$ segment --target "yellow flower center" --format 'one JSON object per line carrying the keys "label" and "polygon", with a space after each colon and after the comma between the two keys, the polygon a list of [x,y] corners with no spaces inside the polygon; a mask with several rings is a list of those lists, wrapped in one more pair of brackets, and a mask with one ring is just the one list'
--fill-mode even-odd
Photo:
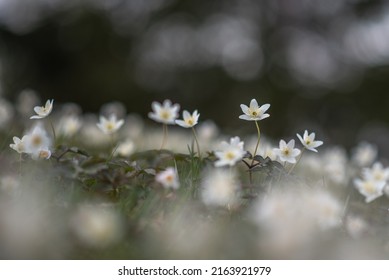
{"label": "yellow flower center", "polygon": [[189,119],[188,121],[187,119],[187,124],[192,126],[194,123],[193,119]]}
{"label": "yellow flower center", "polygon": [[39,157],[42,158],[47,158],[49,156],[49,152],[47,151],[40,151],[39,153]]}
{"label": "yellow flower center", "polygon": [[108,122],[106,126],[107,130],[109,130],[110,131],[114,129],[114,124],[110,122],[109,123]]}
{"label": "yellow flower center", "polygon": [[166,178],[166,181],[170,183],[172,183],[174,179],[172,175],[168,175]]}
{"label": "yellow flower center", "polygon": [[169,112],[165,110],[161,112],[161,118],[165,120],[168,120],[170,117],[170,112]]}
{"label": "yellow flower center", "polygon": [[375,188],[373,184],[369,182],[364,184],[364,189],[367,193],[371,194],[375,192]]}
{"label": "yellow flower center", "polygon": [[227,152],[226,155],[225,155],[228,160],[231,160],[235,158],[235,154],[232,152]]}
{"label": "yellow flower center", "polygon": [[284,152],[284,155],[288,156],[290,153],[289,149],[286,149],[282,152]]}
{"label": "yellow flower center", "polygon": [[40,146],[42,143],[42,138],[38,135],[34,135],[34,137],[32,139],[32,144],[35,146]]}

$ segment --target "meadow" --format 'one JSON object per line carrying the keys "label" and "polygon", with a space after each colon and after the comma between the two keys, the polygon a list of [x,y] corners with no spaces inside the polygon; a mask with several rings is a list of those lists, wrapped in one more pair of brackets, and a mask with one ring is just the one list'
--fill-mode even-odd
{"label": "meadow", "polygon": [[35,93],[25,90],[14,105],[3,99],[0,103],[0,111],[3,112],[0,185],[0,258],[5,259],[355,259],[380,259],[389,257],[388,222],[389,170],[375,145],[366,142],[356,143],[354,149],[326,145],[312,130],[298,131],[293,139],[269,139],[260,124],[273,116],[271,104],[263,104],[260,96],[241,101],[241,115],[235,117],[241,119],[242,126],[252,126],[252,135],[225,135],[213,121],[201,119],[201,108],[186,109],[168,99],[152,102],[148,116],[141,116],[125,112],[123,103],[115,102],[103,105],[100,114],[84,114],[77,104],[57,104],[55,100],[41,101]]}

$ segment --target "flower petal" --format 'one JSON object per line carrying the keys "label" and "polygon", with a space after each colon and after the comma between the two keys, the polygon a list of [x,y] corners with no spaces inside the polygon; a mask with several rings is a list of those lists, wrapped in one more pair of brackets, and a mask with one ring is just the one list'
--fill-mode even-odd
{"label": "flower petal", "polygon": [[252,99],[250,103],[250,108],[254,110],[258,108],[258,104],[256,100],[257,99]]}

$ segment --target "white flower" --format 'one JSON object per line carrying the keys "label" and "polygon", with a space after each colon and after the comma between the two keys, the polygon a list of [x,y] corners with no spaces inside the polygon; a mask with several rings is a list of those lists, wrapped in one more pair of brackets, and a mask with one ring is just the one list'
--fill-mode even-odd
{"label": "white flower", "polygon": [[170,100],[164,100],[163,105],[157,102],[153,102],[152,105],[153,112],[148,113],[149,118],[150,118],[158,122],[160,122],[166,124],[175,124],[175,120],[176,120],[178,116],[178,112],[180,108],[179,104],[174,104],[173,106]]}
{"label": "white flower", "polygon": [[215,163],[215,166],[218,167],[226,165],[228,165],[232,166],[236,164],[236,162],[240,161],[246,153],[243,149],[244,142],[239,140],[241,139],[237,136],[230,139],[230,143],[228,143],[224,141],[221,143],[221,149],[220,151],[216,151],[215,154],[218,159]]}
{"label": "white flower", "polygon": [[317,152],[316,148],[322,145],[324,143],[321,141],[315,141],[315,133],[308,134],[308,132],[306,129],[302,138],[298,133],[297,136],[301,142],[304,147],[311,151]]}
{"label": "white flower", "polygon": [[65,116],[60,120],[59,127],[59,133],[62,135],[70,137],[77,133],[81,126],[81,122],[79,118],[75,116]]}
{"label": "white flower", "polygon": [[125,141],[120,143],[116,149],[114,154],[117,155],[124,157],[128,157],[134,151],[135,147],[134,142],[131,140],[129,139]]}
{"label": "white flower", "polygon": [[70,221],[71,227],[79,241],[84,245],[94,248],[103,248],[113,244],[121,239],[123,231],[123,226],[122,221],[118,213],[111,208],[105,207],[98,205],[82,205],[76,211]]}
{"label": "white flower", "polygon": [[10,144],[10,147],[15,150],[15,151],[19,153],[23,153],[26,152],[26,146],[25,148],[27,137],[26,135],[21,138],[23,139],[21,139],[17,137],[13,137],[14,144]]}
{"label": "white flower", "polygon": [[224,206],[229,204],[233,204],[237,199],[238,183],[235,173],[225,169],[216,169],[212,170],[205,174],[204,179],[201,185],[202,186],[201,190],[202,190],[201,194],[202,200],[206,205]]}
{"label": "white flower", "polygon": [[367,180],[380,181],[387,181],[389,178],[389,168],[384,168],[382,164],[379,162],[375,162],[371,168],[365,168],[362,170],[362,174],[363,178]]}
{"label": "white flower", "polygon": [[54,99],[50,100],[47,100],[46,105],[41,107],[39,106],[34,107],[34,110],[37,115],[30,117],[30,119],[41,119],[46,117],[51,113],[53,106]]}
{"label": "white flower", "polygon": [[259,107],[257,102],[256,99],[252,99],[250,103],[250,108],[246,105],[242,104],[240,106],[244,114],[240,115],[239,118],[244,120],[253,121],[258,121],[266,118],[270,116],[269,114],[265,114],[265,112],[269,109],[270,105],[271,104],[265,104],[260,107]]}
{"label": "white flower", "polygon": [[110,115],[109,119],[105,118],[104,116],[100,116],[99,123],[97,123],[98,128],[105,134],[112,134],[116,132],[124,123],[124,121],[123,119],[119,120],[118,121],[116,115],[112,114],[113,115]]}
{"label": "white flower", "polygon": [[368,203],[383,195],[383,193],[386,182],[382,181],[366,180],[356,179],[355,178],[354,183],[355,186],[362,195],[365,196],[365,202]]}
{"label": "white flower", "polygon": [[183,120],[176,120],[175,123],[182,127],[187,128],[193,127],[198,123],[198,119],[200,115],[197,111],[197,110],[194,111],[192,115],[187,111],[185,109],[183,112]]}
{"label": "white flower", "polygon": [[377,156],[378,152],[378,150],[376,146],[366,142],[360,142],[357,147],[353,149],[352,160],[356,164],[361,167],[364,166],[368,166],[372,164]]}
{"label": "white flower", "polygon": [[49,149],[51,145],[51,139],[47,136],[47,132],[40,126],[39,125],[34,127],[31,131],[31,132],[26,135],[25,143],[26,153],[31,154],[33,158],[33,159],[44,158],[49,158],[51,154],[50,152],[49,154]]}
{"label": "white flower", "polygon": [[282,162],[288,162],[293,164],[296,163],[296,158],[301,152],[298,148],[294,148],[295,144],[294,138],[287,143],[283,140],[280,140],[279,147],[274,149],[274,153],[279,157]]}
{"label": "white flower", "polygon": [[178,177],[177,173],[175,169],[171,167],[168,167],[167,169],[161,172],[156,175],[155,180],[163,186],[163,187],[168,188],[178,189],[179,188],[179,184]]}

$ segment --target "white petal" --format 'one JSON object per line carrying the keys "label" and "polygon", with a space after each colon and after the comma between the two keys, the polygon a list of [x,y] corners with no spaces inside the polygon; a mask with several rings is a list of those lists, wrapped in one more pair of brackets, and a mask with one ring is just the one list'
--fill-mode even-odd
{"label": "white petal", "polygon": [[175,123],[180,126],[186,128],[190,127],[183,121],[181,120],[176,120]]}
{"label": "white petal", "polygon": [[247,105],[243,104],[240,105],[240,106],[243,112],[243,113],[248,114],[250,113],[248,113],[248,109],[249,109]]}
{"label": "white petal", "polygon": [[161,104],[155,101],[153,102],[152,102],[151,106],[153,111],[155,112],[159,112],[161,109]]}
{"label": "white petal", "polygon": [[296,134],[298,138],[302,144],[303,145],[305,146],[306,144],[302,137],[298,134]]}
{"label": "white petal", "polygon": [[268,114],[262,114],[264,115],[260,115],[262,116],[258,118],[258,120],[262,120],[271,116]]}
{"label": "white petal", "polygon": [[252,99],[250,103],[250,108],[254,110],[258,108],[258,104],[256,100],[257,99]]}
{"label": "white petal", "polygon": [[286,146],[287,148],[287,145],[285,141],[284,140],[280,140],[279,144],[280,150],[283,150]]}
{"label": "white petal", "polygon": [[293,139],[289,141],[287,145],[287,147],[291,150],[293,150],[295,145],[295,140]]}
{"label": "white petal", "polygon": [[45,117],[43,116],[39,116],[35,115],[35,116],[30,117],[30,119],[41,119]]}
{"label": "white petal", "polygon": [[186,120],[191,118],[191,114],[186,110],[184,110],[183,113],[183,119]]}
{"label": "white petal", "polygon": [[261,112],[265,113],[270,107],[270,104],[265,104],[260,107]]}
{"label": "white petal", "polygon": [[169,99],[165,99],[167,100],[164,100],[163,105],[164,108],[170,108],[172,104],[172,103]]}
{"label": "white petal", "polygon": [[240,115],[239,118],[240,119],[251,121],[252,121],[256,120],[246,115]]}

